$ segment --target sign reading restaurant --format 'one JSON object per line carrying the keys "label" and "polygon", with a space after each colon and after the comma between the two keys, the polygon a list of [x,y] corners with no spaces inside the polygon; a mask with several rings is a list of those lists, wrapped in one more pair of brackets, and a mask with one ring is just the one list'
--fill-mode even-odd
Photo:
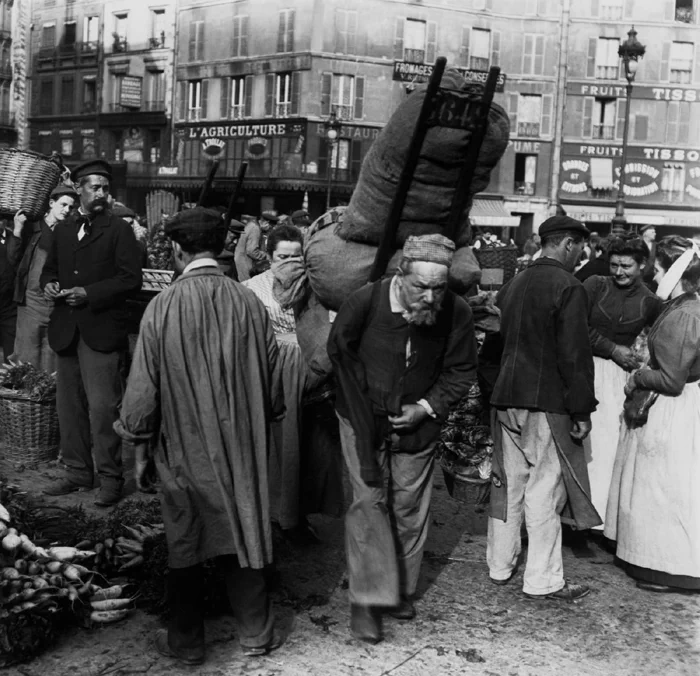
{"label": "sign reading restaurant", "polygon": [[[643,85],[639,84],[634,87],[634,99],[640,99],[662,101],[671,101],[700,103],[700,89],[690,88]],[[584,96],[614,98],[627,98],[626,86],[617,84],[585,83],[568,82],[567,87],[567,94],[574,96]]]}
{"label": "sign reading restaurant", "polygon": [[[422,64],[403,61],[395,61],[392,78],[395,81],[411,83],[423,83],[429,80],[433,71],[433,65],[429,64]],[[448,67],[453,67],[466,79],[470,82],[481,84],[485,84],[489,73],[485,71],[480,71],[459,67],[454,67],[448,65]],[[503,92],[505,87],[506,80],[506,76],[502,71],[497,79],[496,92]]]}

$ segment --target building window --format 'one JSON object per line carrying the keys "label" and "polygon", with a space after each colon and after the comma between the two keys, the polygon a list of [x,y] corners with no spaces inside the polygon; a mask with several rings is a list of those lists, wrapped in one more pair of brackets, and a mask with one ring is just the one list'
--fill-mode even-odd
{"label": "building window", "polygon": [[590,187],[596,197],[607,197],[609,192],[613,190],[615,186],[613,178],[613,160],[606,158],[591,158],[590,163]]}
{"label": "building window", "polygon": [[54,85],[53,80],[43,80],[40,85],[39,102],[39,113],[42,115],[49,115],[53,114]]}
{"label": "building window", "polygon": [[198,121],[203,119],[202,112],[202,80],[194,80],[188,82],[187,89],[187,121]]}
{"label": "building window", "polygon": [[355,81],[354,76],[348,75],[333,75],[332,108],[338,118],[342,120],[349,120],[353,118]]}
{"label": "building window", "polygon": [[363,119],[364,113],[364,98],[365,78],[361,76],[354,76],[323,73],[322,78],[321,109],[321,116],[329,116],[333,111],[340,120]]}
{"label": "building window", "polygon": [[616,107],[616,99],[595,98],[593,109],[592,138],[610,140],[615,139]]}
{"label": "building window", "polygon": [[73,155],[73,139],[68,137],[66,138],[61,138],[61,155],[65,157],[69,157]]}
{"label": "building window", "polygon": [[356,53],[357,14],[356,10],[336,9],[335,26],[335,46],[334,51],[337,53],[352,55]]}
{"label": "building window", "polygon": [[225,79],[222,82],[224,104],[221,111],[223,119],[242,119],[251,115],[250,107],[252,99],[251,92],[247,89],[252,86],[252,76],[242,76]]}
{"label": "building window", "polygon": [[519,96],[517,114],[517,135],[527,137],[539,137],[540,133],[540,123],[542,116],[542,95],[520,94]]}
{"label": "building window", "polygon": [[161,130],[157,129],[152,129],[148,131],[149,155],[149,159],[151,163],[159,163],[161,156]]}
{"label": "building window", "polygon": [[619,75],[619,64],[620,58],[618,54],[619,42],[618,38],[599,38],[597,42],[595,65],[596,66],[595,73],[596,78],[601,79],[617,79]]}
{"label": "building window", "polygon": [[96,79],[94,78],[85,78],[83,81],[83,93],[82,104],[83,112],[88,113],[95,112],[96,108]]}
{"label": "building window", "polygon": [[648,141],[648,135],[649,119],[647,115],[639,114],[634,115],[633,139],[637,141]]}
{"label": "building window", "polygon": [[437,39],[437,22],[408,18],[397,18],[395,36],[395,59],[415,63],[433,63],[436,57]]}
{"label": "building window", "polygon": [[166,18],[165,9],[153,9],[151,12],[151,30],[150,47],[153,49],[161,48],[165,47],[165,31],[166,27],[165,18]]}
{"label": "building window", "polygon": [[682,201],[685,189],[685,165],[682,163],[665,163],[662,172],[661,190],[666,200],[675,202]]}
{"label": "building window", "polygon": [[600,7],[600,18],[607,21],[615,21],[623,19],[624,0],[602,0]]}
{"label": "building window", "polygon": [[96,49],[99,38],[99,18],[96,16],[85,16],[83,22],[83,49],[86,51],[91,51]]}
{"label": "building window", "polygon": [[514,193],[524,195],[534,195],[535,191],[537,167],[537,155],[519,153],[515,153],[515,160],[514,183]]}
{"label": "building window", "polygon": [[123,74],[119,73],[113,73],[111,80],[112,87],[111,96],[112,101],[111,110],[113,112],[122,110],[120,103],[121,97],[121,86],[123,78]]}
{"label": "building window", "polygon": [[50,155],[52,151],[53,147],[52,139],[52,135],[50,131],[46,132],[39,132],[39,152],[44,155]]}
{"label": "building window", "polygon": [[61,81],[61,88],[60,111],[63,114],[72,114],[74,111],[74,78],[70,76],[68,77],[63,77]]}
{"label": "building window", "polygon": [[147,71],[147,93],[146,110],[159,111],[165,110],[165,73],[162,71],[154,71]]}
{"label": "building window", "polygon": [[473,28],[471,35],[471,50],[469,62],[469,67],[474,70],[484,71],[488,71],[490,59],[491,39],[491,30]]}
{"label": "building window", "polygon": [[189,57],[189,61],[198,61],[203,59],[204,43],[204,20],[198,20],[190,23]]}
{"label": "building window", "polygon": [[114,15],[114,28],[112,33],[113,43],[113,52],[123,52],[127,51],[127,29],[128,13],[124,12]]}
{"label": "building window", "polygon": [[238,15],[233,18],[233,33],[232,56],[235,57],[243,57],[248,56],[248,15]]}
{"label": "building window", "polygon": [[686,102],[668,102],[667,107],[665,137],[665,143],[670,144],[684,144],[689,143],[691,112],[690,103]]}
{"label": "building window", "polygon": [[279,12],[279,21],[278,36],[277,53],[294,52],[294,29],[295,9],[286,9]]}
{"label": "building window", "polygon": [[77,39],[77,26],[76,21],[72,20],[64,22],[64,27],[63,44],[65,47],[70,49],[74,47]]}
{"label": "building window", "polygon": [[671,83],[688,84],[691,82],[692,69],[694,53],[694,44],[687,42],[673,42],[671,45],[670,60],[670,79]]}
{"label": "building window", "polygon": [[544,69],[545,35],[539,35],[525,34],[524,39],[523,60],[522,73],[526,75],[530,74],[543,75]]}
{"label": "building window", "polygon": [[275,104],[274,117],[286,117],[291,114],[292,92],[292,73],[284,73],[275,75]]}
{"label": "building window", "polygon": [[56,26],[55,22],[53,22],[48,24],[44,24],[42,28],[41,41],[41,47],[45,49],[51,49],[55,48],[56,44]]}
{"label": "building window", "polygon": [[693,23],[694,16],[693,0],[675,0],[675,21],[686,23]]}

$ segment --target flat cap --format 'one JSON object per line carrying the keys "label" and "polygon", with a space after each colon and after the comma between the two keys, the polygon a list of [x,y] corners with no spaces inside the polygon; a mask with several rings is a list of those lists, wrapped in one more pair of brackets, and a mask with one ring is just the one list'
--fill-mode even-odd
{"label": "flat cap", "polygon": [[403,248],[403,256],[408,259],[415,261],[429,262],[444,265],[448,267],[451,265],[455,247],[453,241],[439,234],[431,234],[419,236],[410,236],[406,241]]}
{"label": "flat cap", "polygon": [[568,216],[560,215],[555,215],[546,220],[540,225],[538,233],[542,238],[557,233],[570,232],[579,234],[586,238],[591,234],[583,223]]}
{"label": "flat cap", "polygon": [[301,223],[302,225],[306,225],[310,224],[310,219],[307,211],[302,209],[303,210],[298,210],[294,211],[291,215],[292,222],[296,224]]}
{"label": "flat cap", "polygon": [[262,218],[272,223],[276,223],[279,219],[278,213],[273,210],[262,211],[261,218]]}
{"label": "flat cap", "polygon": [[112,177],[111,167],[108,162],[100,159],[96,159],[83,163],[74,169],[71,174],[71,179],[74,183],[87,176],[94,175],[98,175],[106,177],[111,181]]}
{"label": "flat cap", "polygon": [[75,199],[79,198],[74,188],[66,184],[62,183],[53,189],[50,195],[50,200],[56,200],[63,196],[69,196]]}
{"label": "flat cap", "polygon": [[220,230],[225,233],[225,224],[221,214],[214,210],[201,207],[194,207],[194,208],[182,211],[172,217],[166,222],[164,230],[166,235],[170,236],[180,233],[185,233],[192,234]]}
{"label": "flat cap", "polygon": [[119,202],[115,202],[110,212],[115,216],[122,218],[133,218],[137,215],[134,211],[122,203]]}

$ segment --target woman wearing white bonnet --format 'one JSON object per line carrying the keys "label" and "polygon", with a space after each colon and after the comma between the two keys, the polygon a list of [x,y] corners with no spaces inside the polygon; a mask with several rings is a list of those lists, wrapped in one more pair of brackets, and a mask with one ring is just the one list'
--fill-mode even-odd
{"label": "woman wearing white bonnet", "polygon": [[700,593],[700,436],[700,297],[700,250],[695,242],[676,236],[664,238],[657,246],[654,279],[658,284],[657,295],[667,303],[649,334],[650,365],[632,374],[625,389],[630,398],[636,390],[648,390],[658,393],[658,398],[650,408],[647,422],[632,429],[623,421],[607,508],[605,536],[617,541],[617,555],[640,588],[653,592]]}

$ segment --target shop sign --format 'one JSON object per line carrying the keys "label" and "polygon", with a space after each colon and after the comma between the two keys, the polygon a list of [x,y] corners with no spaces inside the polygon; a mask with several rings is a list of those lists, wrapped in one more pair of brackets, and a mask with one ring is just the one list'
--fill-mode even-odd
{"label": "shop sign", "polygon": [[218,157],[223,151],[226,145],[226,142],[220,139],[216,138],[206,138],[202,143],[203,152],[207,155],[212,158]]}
{"label": "shop sign", "polygon": [[[339,132],[338,138],[356,140],[367,139],[372,140],[376,139],[381,130],[380,128],[343,124]],[[326,131],[322,122],[316,125],[316,135],[326,138]]]}
{"label": "shop sign", "polygon": [[565,160],[562,164],[562,177],[561,190],[566,193],[571,194],[578,194],[588,192],[589,169],[590,167],[589,162],[582,160]]}
{"label": "shop sign", "polygon": [[541,144],[542,143],[534,141],[513,141],[513,148],[515,153],[530,154],[540,154]]}
{"label": "shop sign", "polygon": [[198,140],[202,141],[208,138],[231,139],[243,138],[266,137],[295,136],[302,133],[304,126],[302,121],[264,120],[260,121],[251,121],[243,124],[211,125],[200,125],[184,127],[186,138],[193,140]]}
{"label": "shop sign", "polygon": [[247,159],[258,160],[263,159],[269,156],[268,139],[263,137],[255,137],[248,140],[244,154]]}
{"label": "shop sign", "polygon": [[[638,99],[662,101],[692,102],[690,103],[700,102],[700,89],[689,88],[639,85],[635,85],[633,97]],[[615,98],[627,98],[627,89],[625,85],[607,84],[599,84],[568,82],[567,87],[567,95]]]}
{"label": "shop sign", "polygon": [[172,176],[178,174],[178,166],[159,166],[158,169],[158,176]]}
{"label": "shop sign", "polygon": [[142,88],[143,78],[138,76],[125,76],[121,77],[120,98],[119,102],[121,106],[133,108],[140,108],[142,99]]}
{"label": "shop sign", "polygon": [[[654,161],[700,162],[700,150],[692,148],[686,149],[659,147],[628,146],[627,155],[628,159],[638,159]],[[576,156],[620,158],[622,154],[622,146],[597,144],[563,143],[562,154],[569,156]]]}
{"label": "shop sign", "polygon": [[[395,61],[392,77],[393,81],[412,83],[424,83],[429,81],[433,71],[433,64],[416,63],[404,61]],[[488,75],[488,71],[479,71],[465,68],[450,66],[459,72],[464,78],[470,82],[485,85]],[[498,78],[495,92],[503,92],[505,87],[506,79],[506,74],[501,72]]]}
{"label": "shop sign", "polygon": [[[623,188],[625,195],[631,197],[644,197],[652,195],[660,190],[658,180],[662,173],[656,168],[647,164],[638,162],[634,162],[626,164],[625,175],[625,184]],[[620,168],[616,166],[615,175],[617,176],[616,187],[619,186]]]}

